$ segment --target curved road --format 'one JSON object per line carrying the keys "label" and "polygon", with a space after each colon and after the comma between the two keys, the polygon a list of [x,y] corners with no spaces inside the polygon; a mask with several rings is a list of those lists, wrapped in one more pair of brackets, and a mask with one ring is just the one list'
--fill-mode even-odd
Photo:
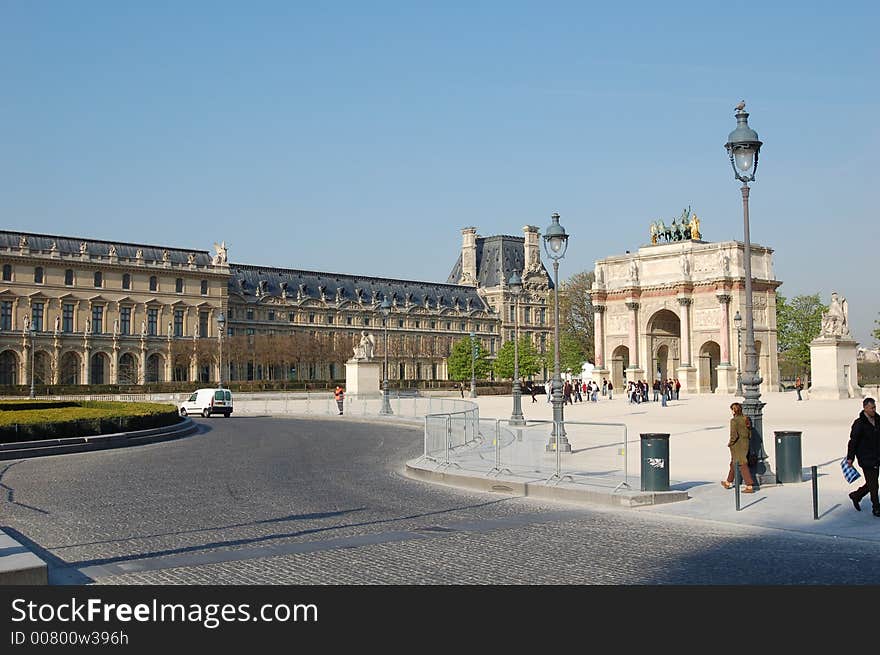
{"label": "curved road", "polygon": [[50,562],[50,582],[61,584],[459,584],[877,584],[880,580],[880,556],[874,543],[754,529],[643,513],[636,509],[586,508],[434,486],[403,477],[404,462],[421,454],[421,427],[337,418],[313,419],[237,417],[199,420],[200,433],[177,441],[113,450],[0,463],[0,525]]}

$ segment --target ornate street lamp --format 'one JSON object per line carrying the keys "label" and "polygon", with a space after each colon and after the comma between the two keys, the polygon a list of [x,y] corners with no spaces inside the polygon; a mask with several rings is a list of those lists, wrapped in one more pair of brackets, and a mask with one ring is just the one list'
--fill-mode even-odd
{"label": "ornate street lamp", "polygon": [[35,399],[35,345],[36,323],[32,319],[29,329],[31,357],[30,376],[31,377],[29,399]]}
{"label": "ornate street lamp", "polygon": [[387,321],[390,315],[392,307],[386,296],[378,306],[378,311],[382,317],[384,336],[383,363],[382,403],[382,407],[379,413],[381,415],[392,415],[393,413],[390,405],[387,373],[388,365],[387,355],[388,351],[388,344]]}
{"label": "ornate street lamp", "polygon": [[519,274],[515,270],[507,282],[514,301],[514,368],[512,393],[513,397],[513,412],[509,421],[509,425],[513,425],[520,426],[525,425],[521,405],[521,388],[519,379],[518,358],[518,304],[519,298],[522,292],[522,282]]}
{"label": "ornate street lamp", "polygon": [[219,355],[218,388],[223,388],[222,378],[223,368],[222,346],[226,320],[222,311],[218,314],[217,321],[218,333]]}
{"label": "ornate street lamp", "polygon": [[553,427],[550,440],[546,448],[548,452],[557,450],[557,441],[559,452],[571,452],[571,446],[567,439],[564,426],[562,382],[560,372],[559,339],[559,309],[558,276],[559,260],[563,258],[567,249],[569,236],[559,222],[560,215],[554,212],[551,217],[552,223],[545,231],[543,238],[546,253],[553,260],[554,278],[554,374],[552,385]]}
{"label": "ornate street lamp", "polygon": [[763,446],[762,410],[764,405],[760,400],[759,386],[763,380],[758,374],[757,352],[755,346],[754,332],[750,234],[749,227],[749,182],[754,181],[758,162],[759,151],[762,145],[757,134],[748,124],[748,114],[743,100],[735,109],[736,128],[731,132],[725,145],[736,179],[743,183],[741,189],[743,208],[744,226],[745,310],[745,370],[741,380],[743,391],[743,413],[751,419],[753,430],[750,451],[757,453],[756,479],[759,484],[769,483],[774,485],[775,479],[767,464],[767,456]]}
{"label": "ornate street lamp", "polygon": [[741,354],[742,348],[741,340],[742,324],[742,318],[738,309],[733,320],[737,333],[737,342],[738,346],[737,355],[737,395],[742,396],[743,392],[741,375],[742,371],[742,358]]}
{"label": "ornate street lamp", "polygon": [[475,378],[475,360],[477,356],[477,345],[475,332],[471,332],[469,333],[472,357],[470,398],[477,398]]}

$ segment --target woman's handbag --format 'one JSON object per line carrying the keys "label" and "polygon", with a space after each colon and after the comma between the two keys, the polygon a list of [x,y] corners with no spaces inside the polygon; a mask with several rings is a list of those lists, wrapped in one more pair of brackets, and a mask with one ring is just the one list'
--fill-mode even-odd
{"label": "woman's handbag", "polygon": [[850,465],[845,457],[841,462],[841,466],[843,474],[848,483],[852,483],[860,477],[860,473],[851,465]]}

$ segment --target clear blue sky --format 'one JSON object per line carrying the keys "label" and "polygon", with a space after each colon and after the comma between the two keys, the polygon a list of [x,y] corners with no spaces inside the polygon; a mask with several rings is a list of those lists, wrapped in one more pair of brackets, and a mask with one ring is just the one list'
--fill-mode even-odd
{"label": "clear blue sky", "polygon": [[743,98],[764,145],[751,197],[751,240],[775,248],[775,268],[785,296],[819,292],[826,303],[833,290],[848,298],[854,335],[866,346],[878,311],[878,122],[880,118],[879,2],[463,2],[137,2],[0,0],[0,179],[0,210],[5,228],[205,249],[225,238],[231,261],[444,282],[460,250],[460,227],[474,225],[482,235],[521,234],[523,224],[545,227],[556,210],[572,239],[560,271],[562,278],[647,242],[649,221],[676,217],[689,204],[700,216],[705,240],[743,239],[740,194],[722,145],[735,124],[732,107]]}

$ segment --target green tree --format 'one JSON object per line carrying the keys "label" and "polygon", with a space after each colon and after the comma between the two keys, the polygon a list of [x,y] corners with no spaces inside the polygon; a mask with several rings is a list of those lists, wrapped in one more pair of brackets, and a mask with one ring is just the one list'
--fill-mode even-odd
{"label": "green tree", "polygon": [[880,318],[874,322],[878,327],[873,330],[872,336],[875,340],[876,345],[880,346]]}
{"label": "green tree", "polygon": [[[569,372],[576,376],[579,376],[585,363],[589,360],[580,343],[574,336],[563,332],[560,336],[560,369],[561,373]],[[554,343],[550,339],[544,361],[551,376],[554,370]]]}
{"label": "green tree", "polygon": [[[593,271],[583,271],[573,275],[566,280],[560,283],[559,292],[560,334],[572,337],[577,342],[587,361],[594,361],[594,311],[591,300],[591,290],[595,275]],[[554,308],[555,294],[551,293],[548,299],[550,316],[554,316]],[[550,359],[552,366],[552,355]]]}
{"label": "green tree", "polygon": [[472,341],[470,337],[465,337],[455,342],[447,362],[449,378],[457,381],[470,380],[471,376],[472,354],[472,348],[475,343],[477,350],[477,355],[474,365],[475,378],[480,379],[486,379],[491,369],[491,365],[487,359],[484,351],[478,339]]}
{"label": "green tree", "polygon": [[788,374],[800,375],[810,370],[810,342],[820,334],[822,313],[828,309],[822,302],[819,294],[794,296],[790,301],[777,292],[776,312],[777,316],[777,337],[778,351]]}
{"label": "green tree", "polygon": [[[527,378],[538,373],[541,369],[542,361],[528,336],[521,336],[518,343],[518,365],[520,378]],[[512,340],[507,340],[498,351],[493,367],[496,377],[503,379],[512,379],[514,371],[514,344]]]}

